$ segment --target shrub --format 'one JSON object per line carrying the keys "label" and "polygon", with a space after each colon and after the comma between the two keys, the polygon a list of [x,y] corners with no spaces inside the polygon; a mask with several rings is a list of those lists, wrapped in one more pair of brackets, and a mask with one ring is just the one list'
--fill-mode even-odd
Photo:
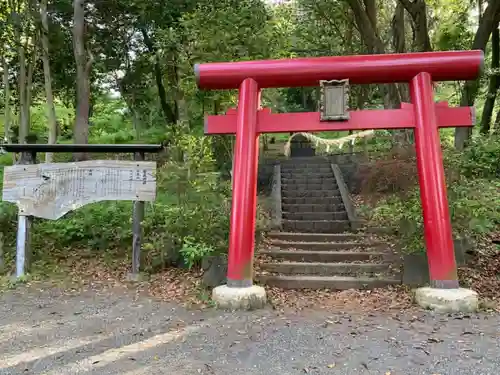
{"label": "shrub", "polygon": [[369,163],[360,165],[357,172],[361,187],[360,190],[361,194],[376,200],[379,195],[394,194],[404,194],[414,188],[418,183],[418,177],[416,164],[415,153],[410,147],[403,149],[399,149],[393,152],[382,155]]}
{"label": "shrub", "polygon": [[[474,240],[497,230],[500,225],[500,143],[498,138],[476,138],[467,150],[462,153],[458,153],[454,151],[445,151],[444,156],[448,185],[448,196],[451,218],[454,234],[457,238],[466,236]],[[420,251],[424,250],[423,237],[423,222],[419,189],[417,185],[403,194],[393,194],[387,195],[373,208],[371,219],[378,224],[386,225],[398,230],[403,247],[408,251]],[[400,174],[399,170],[393,170],[391,174]]]}
{"label": "shrub", "polygon": [[489,136],[481,136],[474,139],[469,147],[465,149],[463,155],[458,157],[459,166],[461,174],[469,178],[500,179],[500,135],[496,134]]}
{"label": "shrub", "polygon": [[[194,175],[179,164],[169,163],[160,169],[158,178],[168,195],[158,196],[157,200],[152,206],[143,223],[145,235],[145,246],[149,251],[149,264],[154,268],[166,264],[182,265],[197,264],[200,259],[194,259],[188,252],[188,248],[199,248],[193,244],[198,244],[204,248],[211,248],[215,252],[223,252],[227,250],[227,241],[229,233],[229,219],[230,205],[229,188],[227,183],[217,181],[217,174],[200,174]],[[185,251],[181,253],[182,246],[186,246]],[[187,179],[187,173],[191,173],[191,177]],[[187,258],[182,257],[187,254]]]}
{"label": "shrub", "polygon": [[180,252],[188,268],[191,269],[194,265],[199,265],[202,259],[206,256],[210,255],[214,253],[214,248],[205,244],[197,242],[193,236],[188,236],[183,239],[183,243]]}
{"label": "shrub", "polygon": [[[500,226],[500,181],[492,181],[481,179],[470,179],[463,178],[448,185],[450,214],[454,234],[457,239],[465,236],[477,240],[485,234],[492,232]],[[397,229],[404,249],[409,252],[421,251],[425,249],[423,238],[423,222],[419,190],[415,189],[404,198],[394,195],[384,198],[372,211],[372,220],[377,223],[392,227]]]}

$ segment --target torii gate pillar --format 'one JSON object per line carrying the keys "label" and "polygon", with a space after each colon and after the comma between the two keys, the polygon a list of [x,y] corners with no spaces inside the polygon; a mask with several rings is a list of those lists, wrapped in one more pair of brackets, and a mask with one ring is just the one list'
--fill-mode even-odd
{"label": "torii gate pillar", "polygon": [[[223,308],[253,308],[262,306],[266,299],[265,290],[252,284],[252,269],[254,247],[258,153],[258,134],[267,132],[330,131],[378,129],[414,129],[425,236],[431,282],[431,287],[418,289],[416,296],[417,302],[423,306],[443,311],[469,311],[477,309],[478,301],[476,292],[459,288],[447,196],[439,133],[439,127],[473,126],[474,122],[473,108],[466,107],[452,108],[434,103],[432,82],[475,79],[480,73],[484,59],[483,51],[450,51],[440,52],[355,56],[203,64],[194,67],[199,87],[209,89],[239,89],[238,107],[236,112],[220,116],[208,116],[205,123],[205,134],[236,134],[227,284],[214,289],[213,298]],[[324,80],[345,80],[355,84],[409,82],[412,104],[405,104],[400,110],[350,111],[346,121],[338,122],[322,122],[318,113],[271,114],[269,110],[259,109],[259,93],[262,88],[279,87],[313,86]]]}

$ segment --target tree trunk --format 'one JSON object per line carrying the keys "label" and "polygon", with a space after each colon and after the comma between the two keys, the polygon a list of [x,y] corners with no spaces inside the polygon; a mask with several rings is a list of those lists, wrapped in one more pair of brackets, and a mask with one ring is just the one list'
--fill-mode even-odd
{"label": "tree trunk", "polygon": [[[392,36],[392,40],[393,48],[396,53],[406,53],[406,42],[405,35],[406,31],[405,24],[405,9],[404,5],[398,1],[391,24]],[[401,100],[401,101],[408,102],[409,100],[409,91],[408,84],[402,83],[397,85]]]}
{"label": "tree trunk", "polygon": [[[358,0],[348,0],[350,7],[353,12],[356,24],[360,32],[362,38],[369,51],[378,54],[384,54],[385,52],[384,44],[383,43],[376,32],[376,28],[372,25],[372,21],[365,10],[363,4]],[[370,16],[373,17],[373,14]],[[376,14],[375,19],[376,21]]]}
{"label": "tree trunk", "polygon": [[4,55],[2,55],[3,76],[4,92],[4,143],[10,143],[10,95],[9,72],[9,65]]}
{"label": "tree trunk", "polygon": [[492,74],[490,79],[487,97],[484,106],[481,121],[481,125],[480,129],[482,134],[488,134],[490,130],[493,110],[498,90],[500,87],[500,80],[498,76],[500,65],[500,40],[498,26],[498,22],[493,29],[492,34],[492,59],[491,66]]}
{"label": "tree trunk", "polygon": [[[85,45],[85,0],[74,0],[73,5],[74,10],[73,21],[73,40],[74,56],[76,64],[76,117],[74,127],[74,144],[88,144],[89,127],[88,122],[89,118],[90,98],[90,84],[89,79],[93,58],[90,50],[87,51]],[[80,161],[88,159],[87,153],[74,153],[74,161]]]}
{"label": "tree trunk", "polygon": [[189,120],[189,116],[188,107],[184,94],[180,88],[179,87],[176,91],[176,103],[177,111],[178,115],[177,116],[179,121],[183,123],[183,126],[187,126],[189,128],[190,125]]}
{"label": "tree trunk", "polygon": [[141,28],[141,32],[143,37],[144,42],[150,54],[154,56],[155,61],[154,66],[154,71],[155,79],[157,86],[160,103],[163,112],[167,123],[176,124],[178,119],[175,112],[167,102],[167,97],[165,87],[163,83],[163,76],[161,66],[160,56],[158,55],[158,51],[145,28]]}
{"label": "tree trunk", "polygon": [[493,134],[495,134],[500,135],[500,110],[498,111],[497,112],[496,117],[493,129]]}
{"label": "tree trunk", "polygon": [[432,51],[432,48],[429,35],[427,19],[427,11],[426,4],[425,0],[416,0],[412,1],[408,0],[399,0],[398,5],[402,4],[411,17],[413,24],[414,41],[415,45],[417,51],[425,52]]}
{"label": "tree trunk", "polygon": [[[405,26],[405,8],[402,2],[398,2],[391,22],[392,40],[393,49],[397,53],[406,53]],[[412,130],[405,129],[407,130],[393,131],[394,144],[398,147],[403,147],[401,146],[408,143],[411,136]],[[401,102],[408,102],[410,101],[408,84],[402,83],[396,85],[400,98]]]}
{"label": "tree trunk", "polygon": [[[170,75],[174,80],[173,84],[175,92],[175,103],[174,112],[178,122],[182,122],[183,126],[187,126],[189,129],[189,116],[188,109],[184,93],[181,87],[181,80],[182,74],[178,59],[177,53],[173,51],[172,58],[172,71]],[[173,129],[175,133],[175,126]]]}
{"label": "tree trunk", "polygon": [[26,100],[24,108],[25,114],[24,116],[27,123],[27,136],[29,136],[29,133],[31,121],[31,108],[33,89],[32,91],[33,85],[33,76],[36,66],[38,59],[37,38],[35,38],[33,45],[33,50],[30,63],[29,63],[27,71],[26,84],[25,91],[26,89]]}
{"label": "tree trunk", "polygon": [[[362,39],[367,48],[370,53],[381,54],[385,54],[385,48],[383,43],[378,34],[376,33],[377,29],[373,24],[376,20],[376,15],[373,14],[373,9],[370,5],[369,1],[369,8],[365,10],[363,3],[359,0],[348,0],[348,3],[354,15],[354,18]],[[387,108],[399,108],[401,101],[397,87],[393,84],[381,85],[380,88],[384,95],[384,106]],[[367,11],[371,11],[370,15],[368,15]],[[375,20],[370,19],[375,16]]]}
{"label": "tree trunk", "polygon": [[404,17],[405,13],[405,9],[401,2],[398,2],[392,20],[391,24],[392,34],[392,42],[394,51],[398,53],[402,53],[406,51],[405,28],[405,21]]}
{"label": "tree trunk", "polygon": [[18,143],[21,144],[26,143],[29,130],[29,123],[26,117],[26,93],[27,95],[26,86],[27,79],[26,68],[26,59],[25,46],[22,41],[21,34],[21,22],[18,13],[15,27],[15,42],[18,47],[18,54],[19,64],[18,79],[19,111],[19,130]]}
{"label": "tree trunk", "polygon": [[[484,51],[493,29],[497,23],[497,19],[500,9],[500,1],[497,0],[488,2],[488,5],[480,19],[479,26],[475,35],[471,49],[474,50],[480,49]],[[462,106],[473,106],[478,90],[478,80],[466,82],[463,89],[460,104]],[[472,127],[461,128],[460,127],[455,129],[455,148],[461,151],[465,147],[472,134]]]}
{"label": "tree trunk", "polygon": [[377,11],[376,0],[364,0],[365,7],[366,9],[366,13],[370,22],[374,32],[375,32],[375,35],[378,35],[377,16]]}
{"label": "tree trunk", "polygon": [[[47,114],[49,126],[48,144],[53,144],[57,142],[57,122],[54,104],[52,88],[52,83],[50,66],[49,55],[48,27],[47,6],[48,0],[42,0],[40,6],[40,10],[42,29],[41,28],[42,55],[44,74],[45,89],[47,104]],[[45,162],[50,164],[53,160],[53,153],[46,153]]]}

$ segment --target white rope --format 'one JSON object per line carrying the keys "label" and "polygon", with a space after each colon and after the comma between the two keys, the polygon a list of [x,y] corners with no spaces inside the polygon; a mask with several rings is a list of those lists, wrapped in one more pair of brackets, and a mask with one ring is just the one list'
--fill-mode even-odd
{"label": "white rope", "polygon": [[312,143],[314,143],[316,147],[321,146],[325,146],[325,152],[329,153],[332,146],[342,149],[344,144],[350,142],[353,146],[357,139],[371,137],[375,134],[374,130],[367,130],[349,135],[341,138],[333,139],[327,139],[318,137],[310,133],[301,132],[293,134],[288,140],[284,147],[284,152],[285,156],[290,157],[291,143],[292,139],[297,136],[300,135],[304,137]]}

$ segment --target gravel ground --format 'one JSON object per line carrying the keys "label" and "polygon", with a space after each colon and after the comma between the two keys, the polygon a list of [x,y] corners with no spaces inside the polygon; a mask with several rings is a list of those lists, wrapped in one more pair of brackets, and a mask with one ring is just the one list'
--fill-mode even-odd
{"label": "gravel ground", "polygon": [[232,313],[213,310],[189,311],[177,305],[156,301],[123,288],[101,289],[97,291],[79,291],[68,294],[56,289],[38,290],[32,288],[6,292],[0,296],[0,374],[43,374],[50,375],[97,374],[141,375],[146,374],[171,374],[176,375],[199,374],[236,375],[243,374],[320,374],[357,375],[361,374],[424,375],[476,375],[497,374],[500,367],[500,317],[495,315],[441,316],[427,312],[390,314],[331,313],[315,311],[281,313],[271,310]]}

